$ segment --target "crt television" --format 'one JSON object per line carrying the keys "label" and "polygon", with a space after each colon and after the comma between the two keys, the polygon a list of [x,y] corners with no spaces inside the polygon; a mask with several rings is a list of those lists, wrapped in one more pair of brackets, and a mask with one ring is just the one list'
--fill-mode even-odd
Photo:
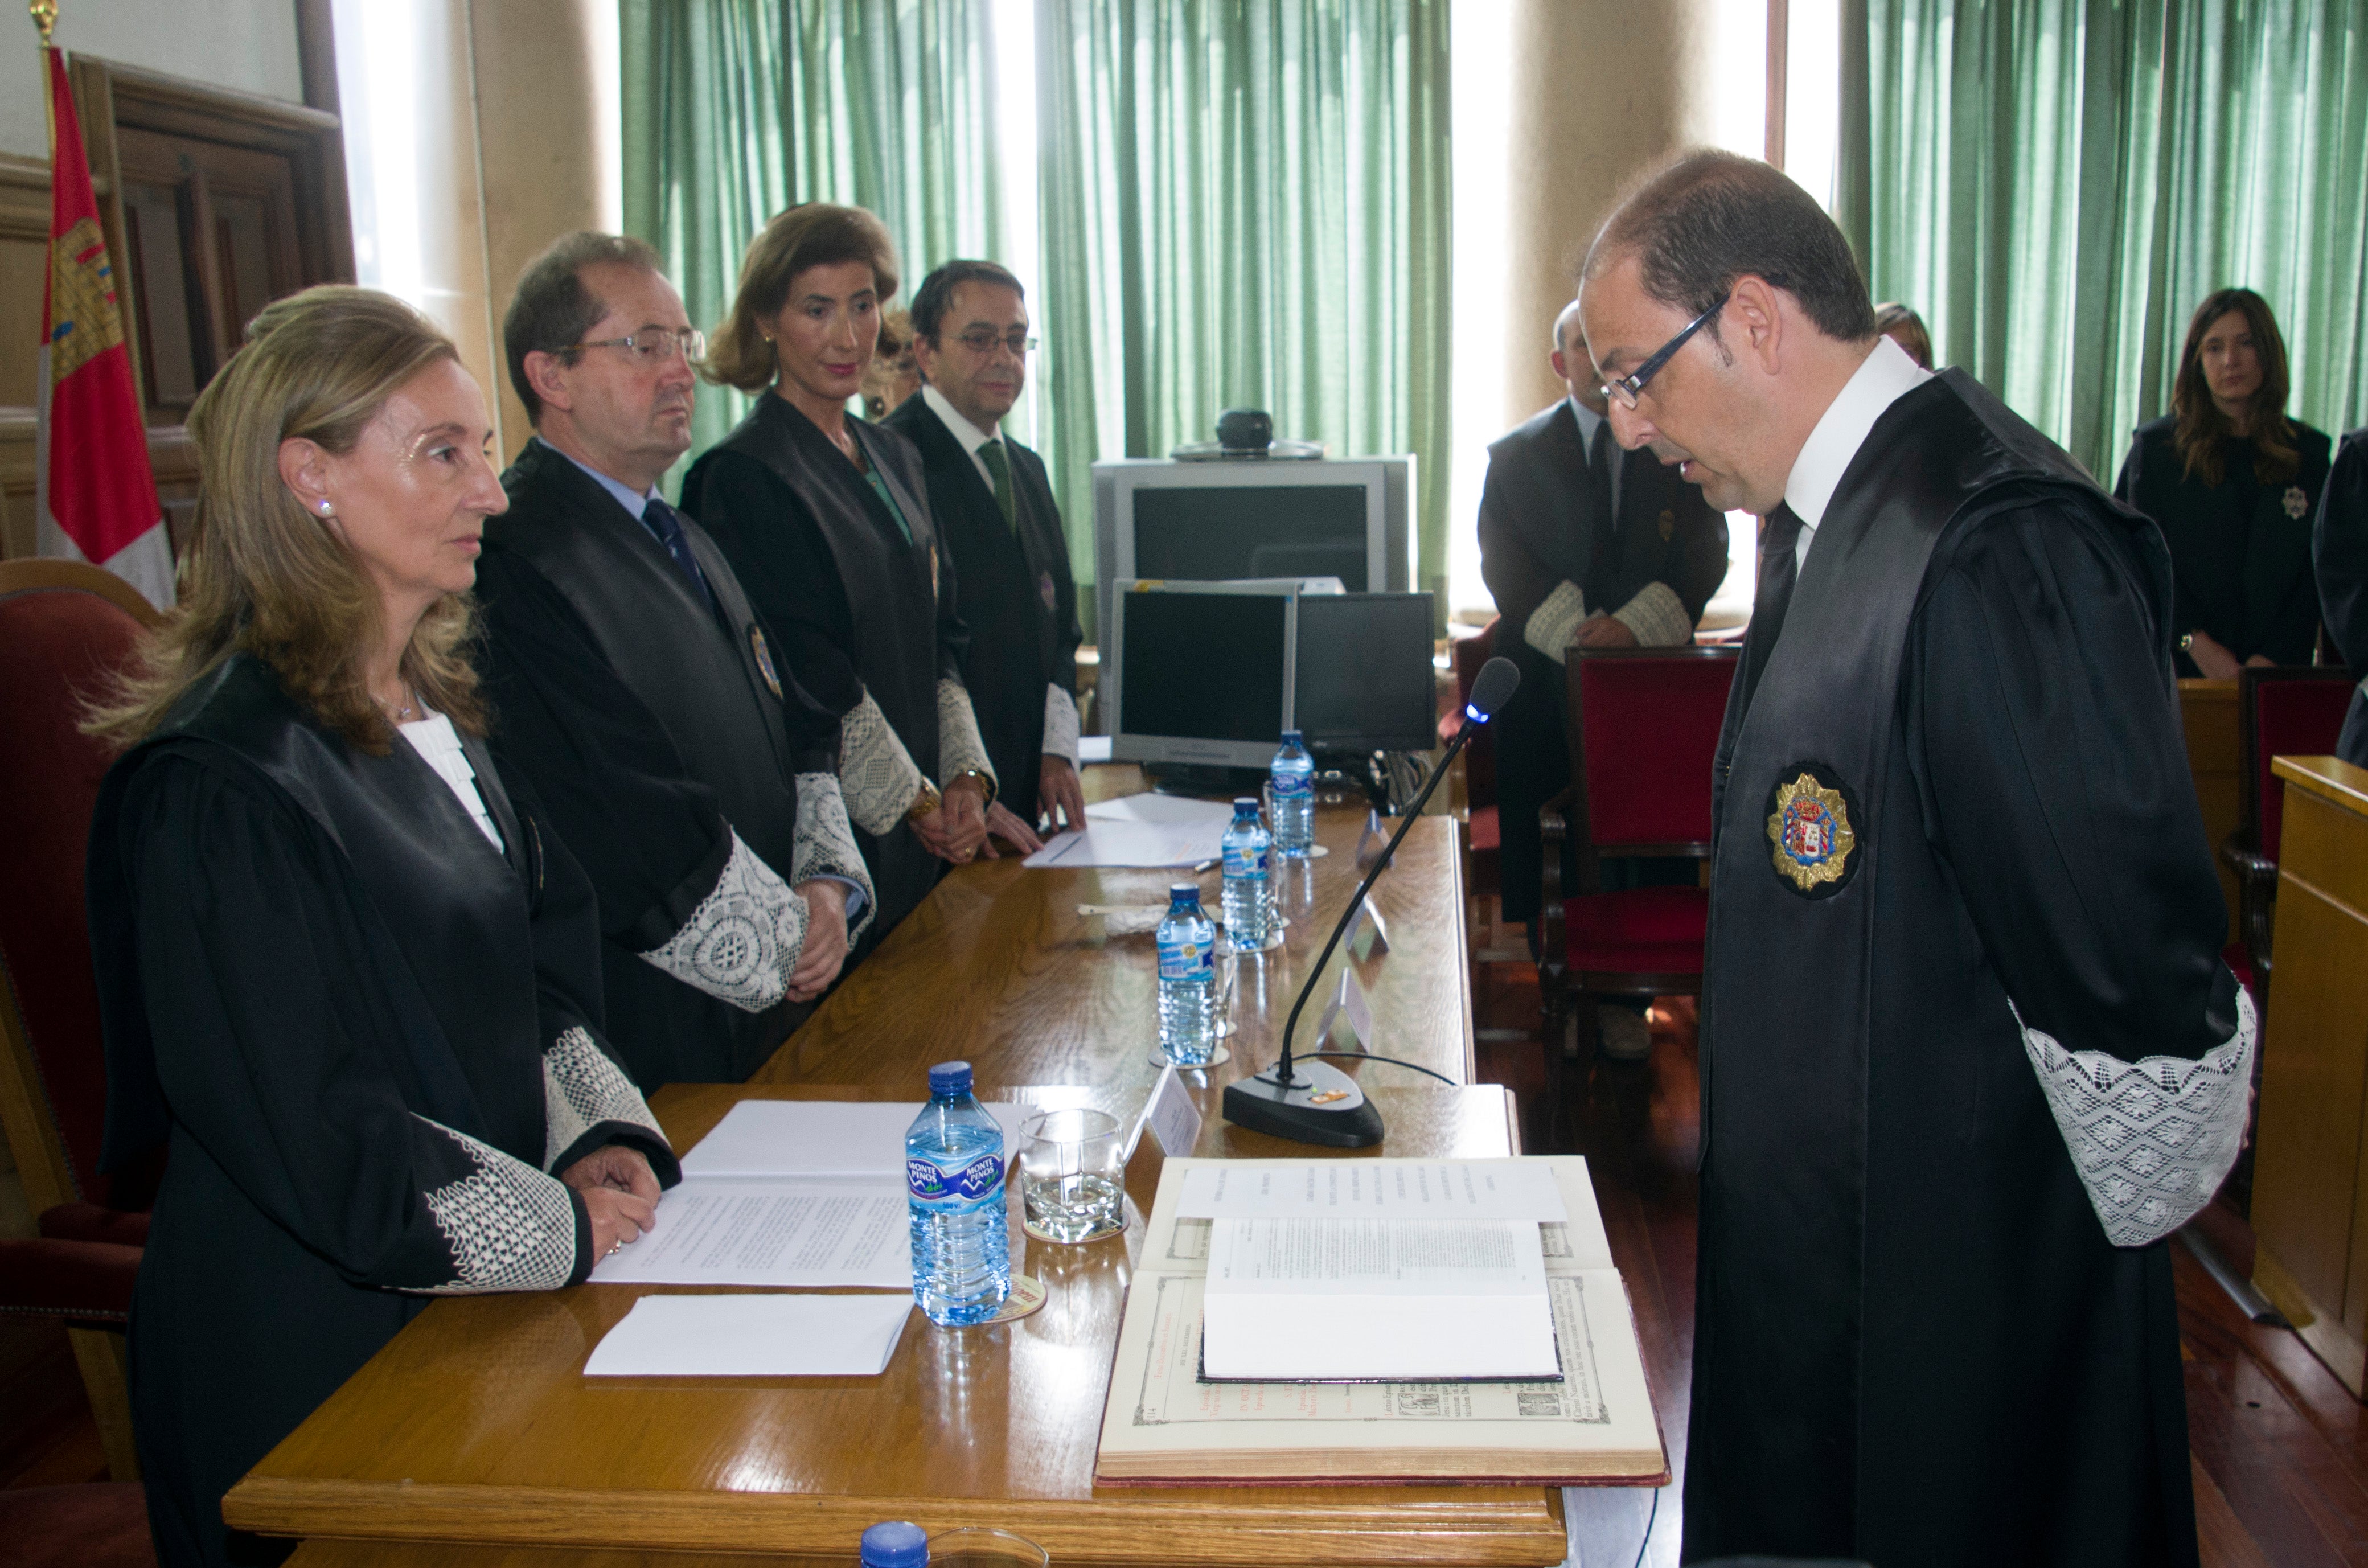
{"label": "crt television", "polygon": [[1144,579],[1212,581],[1290,577],[1337,576],[1349,592],[1405,592],[1414,585],[1410,505],[1416,478],[1413,455],[1332,460],[1234,459],[1214,460],[1124,460],[1093,464],[1098,576],[1098,640],[1107,643],[1114,619],[1116,585]]}

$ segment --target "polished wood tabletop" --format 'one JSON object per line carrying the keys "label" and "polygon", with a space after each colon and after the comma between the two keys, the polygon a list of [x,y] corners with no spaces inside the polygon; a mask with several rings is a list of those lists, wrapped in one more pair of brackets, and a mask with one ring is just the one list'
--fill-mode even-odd
{"label": "polished wood tabletop", "polygon": [[[1008,1528],[1039,1542],[1060,1562],[1252,1564],[1429,1562],[1559,1563],[1565,1544],[1558,1492],[1509,1486],[1097,1486],[1093,1467],[1113,1347],[1142,1231],[1076,1248],[1027,1242],[1014,1216],[1015,1265],[1046,1285],[1046,1306],[1013,1324],[939,1330],[915,1312],[884,1373],[877,1378],[584,1379],[586,1357],[648,1288],[611,1286],[437,1301],[259,1465],[224,1504],[236,1528],[312,1538],[298,1562],[362,1568],[460,1562],[501,1568],[638,1562],[637,1553],[755,1553],[792,1561],[852,1562],[860,1529],[882,1519]],[[1164,873],[1025,871],[1008,861],[957,870],[748,1086],[671,1085],[651,1102],[677,1149],[695,1143],[737,1098],[920,1099],[928,1062],[960,1054],[975,1062],[984,1098],[1099,1107],[1131,1119],[1153,1077],[1149,937],[1106,936],[1075,904],[1149,902],[1166,885]],[[1285,949],[1245,966],[1235,1067],[1187,1077],[1204,1110],[1201,1156],[1504,1155],[1520,1147],[1510,1096],[1498,1086],[1444,1085],[1375,1062],[1356,1068],[1387,1121],[1388,1141],[1374,1151],[1314,1151],[1227,1127],[1216,1113],[1223,1081],[1266,1060],[1298,974],[1326,932],[1302,919]],[[1417,824],[1379,899],[1398,945],[1360,965],[1383,1017],[1377,1047],[1462,1077],[1471,1054],[1452,841],[1439,820]],[[1361,812],[1325,812],[1311,894],[1321,917],[1346,900]],[[1133,1199],[1147,1203],[1157,1154],[1148,1148],[1128,1173]]]}

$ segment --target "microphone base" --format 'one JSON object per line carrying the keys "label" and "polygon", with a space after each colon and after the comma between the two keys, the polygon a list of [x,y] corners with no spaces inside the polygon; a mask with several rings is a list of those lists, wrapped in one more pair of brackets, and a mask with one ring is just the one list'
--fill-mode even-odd
{"label": "microphone base", "polygon": [[1278,1083],[1275,1068],[1227,1085],[1223,1096],[1223,1115],[1233,1125],[1291,1142],[1342,1148],[1369,1147],[1383,1142],[1384,1129],[1381,1114],[1352,1077],[1327,1063],[1302,1059],[1294,1062],[1291,1084]]}

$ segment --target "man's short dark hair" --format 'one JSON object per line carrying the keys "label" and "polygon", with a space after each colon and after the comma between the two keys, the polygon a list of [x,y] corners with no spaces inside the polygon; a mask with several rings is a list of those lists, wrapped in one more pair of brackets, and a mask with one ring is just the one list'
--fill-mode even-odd
{"label": "man's short dark hair", "polygon": [[532,423],[539,426],[541,403],[528,377],[525,363],[528,354],[540,351],[559,355],[573,362],[583,336],[607,313],[609,308],[582,279],[584,271],[598,265],[614,264],[662,275],[663,266],[657,252],[644,241],[630,236],[583,231],[564,235],[526,266],[504,318],[504,345],[510,381]]}
{"label": "man's short dark hair", "polygon": [[1753,274],[1793,295],[1811,322],[1827,336],[1850,343],[1871,338],[1876,332],[1869,290],[1848,242],[1829,217],[1798,184],[1760,160],[1713,149],[1683,153],[1636,182],[1599,231],[1581,269],[1582,281],[1594,279],[1628,255],[1637,256],[1646,295],[1691,317],[1711,310],[1744,274]]}
{"label": "man's short dark hair", "polygon": [[938,344],[943,319],[955,289],[963,282],[977,281],[1010,288],[1025,298],[1024,290],[1017,277],[1001,265],[986,260],[959,259],[938,266],[924,279],[912,300],[910,313],[915,337]]}

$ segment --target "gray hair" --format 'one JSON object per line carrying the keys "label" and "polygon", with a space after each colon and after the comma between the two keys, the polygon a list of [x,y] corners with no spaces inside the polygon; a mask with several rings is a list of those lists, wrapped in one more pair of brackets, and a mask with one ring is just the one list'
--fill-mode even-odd
{"label": "gray hair", "polygon": [[664,267],[658,254],[649,244],[632,236],[581,231],[562,236],[526,266],[503,321],[504,346],[510,381],[532,424],[539,426],[541,403],[526,371],[527,355],[540,350],[572,359],[582,338],[609,309],[583,281],[583,272],[598,265],[619,265],[662,276]]}

